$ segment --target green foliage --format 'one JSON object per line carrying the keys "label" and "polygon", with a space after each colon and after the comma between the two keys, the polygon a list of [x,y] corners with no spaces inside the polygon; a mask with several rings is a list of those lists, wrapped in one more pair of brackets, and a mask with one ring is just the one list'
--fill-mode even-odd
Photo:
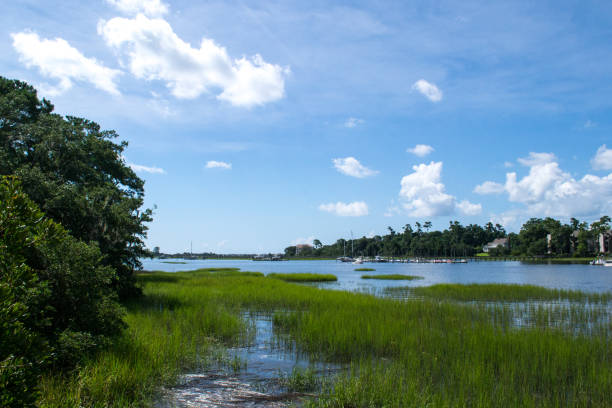
{"label": "green foliage", "polygon": [[123,327],[122,313],[110,284],[115,274],[112,268],[99,266],[100,253],[96,245],[88,245],[73,238],[58,224],[47,218],[22,191],[14,178],[2,178],[0,185],[0,401],[2,406],[30,406],[36,397],[36,382],[42,370],[50,365],[59,368],[72,368],[87,353],[105,344],[111,336],[118,334]]}
{"label": "green foliage", "polygon": [[[145,296],[130,303],[128,316],[129,328],[120,342],[84,364],[77,375],[63,380],[45,376],[40,407],[84,406],[117,407],[146,405],[160,384],[172,385],[182,371],[209,367],[215,356],[210,342],[220,341],[229,346],[248,335],[247,313],[274,313],[273,322],[281,344],[314,358],[350,363],[351,369],[323,386],[323,393],[311,401],[310,405],[327,407],[414,406],[609,406],[612,387],[612,354],[609,346],[612,335],[609,310],[604,308],[598,322],[592,322],[593,312],[585,302],[563,310],[543,305],[528,311],[528,328],[516,328],[515,323],[526,317],[505,305],[462,304],[423,299],[399,301],[363,294],[318,289],[304,285],[292,285],[276,279],[253,278],[237,271],[199,271],[194,272],[142,274]],[[301,390],[316,387],[316,379],[308,371],[298,372],[287,380],[287,385]],[[576,332],[576,327],[589,327],[594,333],[586,336]]]}
{"label": "green foliage", "polygon": [[[363,256],[368,256],[372,257],[377,255],[392,256],[472,256],[481,249],[483,245],[497,238],[505,237],[506,233],[501,225],[489,223],[484,227],[473,224],[464,227],[457,221],[451,222],[446,230],[429,232],[432,223],[426,220],[422,226],[428,231],[423,231],[420,223],[416,222],[416,230],[410,224],[406,224],[402,233],[397,232],[393,228],[388,227],[389,234],[383,236],[363,237],[356,239],[351,242],[341,238],[331,245],[323,245],[319,240],[314,249],[308,249],[308,256],[314,256],[322,258],[334,258],[344,255]],[[296,256],[296,249],[293,245],[285,249],[285,255],[289,257]],[[301,251],[297,256],[305,256],[305,252]]]}
{"label": "green foliage", "polygon": [[571,301],[597,303],[606,303],[612,300],[612,293],[589,293],[577,290],[555,289],[541,287],[532,285],[510,284],[437,284],[432,286],[408,288],[409,291],[418,296],[425,296],[439,299],[465,301],[494,301],[513,302],[536,301]]}
{"label": "green foliage", "polygon": [[128,143],[123,142],[119,144],[112,142],[118,135],[113,131],[101,130],[99,125],[89,120],[72,117],[64,117],[52,113],[53,107],[47,100],[39,101],[35,89],[25,83],[0,77],[0,175],[16,175],[22,180],[24,192],[51,218],[61,224],[76,238],[85,242],[96,242],[103,256],[101,262],[115,269],[114,283],[119,294],[125,296],[136,293],[133,274],[134,269],[140,267],[139,257],[145,255],[143,242],[146,232],[145,222],[151,219],[151,210],[140,211],[144,198],[143,182],[124,162],[121,155]]}
{"label": "green foliage", "polygon": [[355,271],[365,271],[363,272],[370,271],[374,271],[377,269],[364,267],[362,268],[356,268]]}
{"label": "green foliage", "polygon": [[[427,221],[422,224],[416,221],[414,230],[410,224],[405,225],[402,233],[398,233],[393,228],[388,227],[389,234],[369,238],[363,237],[350,241],[341,238],[331,245],[320,245],[320,240],[314,249],[308,249],[308,256],[315,258],[335,258],[346,254],[356,256],[367,256],[372,257],[378,255],[400,257],[460,257],[483,256],[502,257],[510,255],[535,257],[552,256],[562,257],[569,256],[585,257],[597,255],[598,249],[597,241],[599,234],[610,230],[610,217],[604,216],[590,226],[573,218],[569,224],[563,224],[559,221],[549,217],[544,219],[532,218],[525,222],[519,234],[512,233],[507,234],[502,225],[489,223],[482,227],[474,224],[463,226],[457,221],[451,221],[448,228],[442,231],[429,231],[432,222]],[[498,238],[508,238],[508,248],[501,245],[496,248],[491,248],[488,254],[481,254],[483,246]],[[296,257],[296,247],[290,246],[285,249],[285,256]]]}
{"label": "green foliage", "polygon": [[323,274],[301,273],[291,273],[285,274],[275,273],[271,273],[266,276],[269,278],[279,279],[288,282],[318,282],[337,281],[337,277],[332,274]]}

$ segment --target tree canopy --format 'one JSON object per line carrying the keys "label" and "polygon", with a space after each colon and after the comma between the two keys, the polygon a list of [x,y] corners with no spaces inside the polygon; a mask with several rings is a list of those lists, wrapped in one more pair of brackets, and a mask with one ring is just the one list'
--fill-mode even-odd
{"label": "tree canopy", "polygon": [[[382,256],[450,257],[473,256],[482,251],[483,246],[498,238],[508,238],[508,245],[490,250],[492,255],[537,256],[592,256],[597,254],[599,249],[597,240],[599,235],[605,233],[610,239],[610,217],[604,216],[590,225],[573,218],[566,224],[552,218],[532,218],[524,223],[519,233],[507,233],[502,225],[489,222],[483,226],[472,224],[465,226],[458,221],[450,221],[448,228],[442,231],[429,231],[432,223],[428,221],[405,225],[401,233],[391,227],[387,227],[388,235],[356,238],[352,244],[341,238],[332,244],[324,245],[318,239],[314,248],[299,251],[301,256],[325,257],[337,257],[345,254],[350,255],[353,247],[353,256]],[[285,249],[285,256],[294,256],[297,250],[293,245]]]}
{"label": "tree canopy", "polygon": [[73,237],[86,242],[96,242],[103,256],[102,262],[116,270],[115,287],[122,298],[136,292],[133,275],[135,269],[140,267],[139,257],[145,254],[144,244],[147,228],[145,223],[151,220],[151,210],[141,210],[144,197],[144,183],[123,160],[122,153],[128,144],[124,142],[116,143],[117,135],[115,131],[102,129],[98,124],[89,120],[70,116],[64,117],[53,113],[53,105],[48,101],[38,99],[35,88],[23,82],[0,77],[0,175],[16,175],[22,182],[23,190],[47,215],[67,229]]}
{"label": "tree canopy", "polygon": [[21,189],[15,177],[2,177],[0,184],[0,407],[20,407],[34,405],[39,374],[46,367],[71,368],[87,353],[105,344],[124,327],[122,310],[116,300],[116,295],[111,285],[116,272],[109,266],[102,266],[99,262],[101,255],[96,244],[87,244],[72,237],[62,226],[46,217]]}

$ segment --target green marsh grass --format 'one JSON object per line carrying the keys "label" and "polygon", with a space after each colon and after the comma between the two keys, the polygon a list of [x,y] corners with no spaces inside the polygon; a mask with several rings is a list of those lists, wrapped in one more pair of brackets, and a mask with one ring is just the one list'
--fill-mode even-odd
{"label": "green marsh grass", "polygon": [[371,268],[363,267],[365,268],[356,268],[355,271],[359,271],[363,272],[370,271],[374,271],[377,269]]}
{"label": "green marsh grass", "polygon": [[413,280],[424,279],[423,277],[419,276],[410,275],[396,274],[383,274],[379,275],[362,275],[361,278],[364,279],[369,279],[390,280]]}
{"label": "green marsh grass", "polygon": [[422,287],[416,287],[408,289],[415,295],[439,299],[465,301],[490,301],[513,302],[536,301],[564,301],[602,303],[606,303],[612,301],[612,292],[602,293],[589,293],[577,290],[555,289],[546,288],[532,285],[512,284],[437,284],[432,286]]}
{"label": "green marsh grass", "polygon": [[[83,406],[88,407],[126,407],[146,405],[161,385],[173,385],[180,374],[215,365],[215,350],[229,345],[248,343],[253,331],[244,312],[273,314],[273,325],[279,345],[314,359],[347,364],[348,369],[323,386],[321,394],[308,403],[314,407],[365,407],[538,406],[612,407],[612,326],[609,309],[600,309],[603,324],[589,335],[574,331],[574,326],[549,324],[557,318],[554,309],[533,307],[533,328],[516,328],[517,306],[459,303],[426,298],[399,300],[287,283],[279,279],[266,279],[236,271],[198,271],[193,272],[144,274],[139,276],[145,295],[141,301],[127,306],[129,328],[119,343],[84,364],[78,372],[67,378],[47,377],[42,385],[41,407]],[[568,315],[574,322],[587,324],[591,317],[583,299]],[[311,373],[294,375],[295,388],[314,384]]]}
{"label": "green marsh grass", "polygon": [[288,282],[322,282],[337,281],[337,277],[332,274],[323,274],[301,273],[290,273],[286,274],[274,273],[270,273],[266,277],[282,280]]}

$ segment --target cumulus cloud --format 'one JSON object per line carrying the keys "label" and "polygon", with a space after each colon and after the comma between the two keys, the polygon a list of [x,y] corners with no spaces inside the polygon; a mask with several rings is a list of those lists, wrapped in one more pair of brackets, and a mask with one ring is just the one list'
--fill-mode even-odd
{"label": "cumulus cloud", "polygon": [[612,170],[612,149],[608,149],[605,144],[600,146],[591,162],[593,169],[598,170]]}
{"label": "cumulus cloud", "polygon": [[126,14],[135,15],[141,13],[153,17],[162,16],[168,12],[168,6],[159,0],[107,0],[105,1],[121,12]]}
{"label": "cumulus cloud", "polygon": [[284,97],[284,80],[290,69],[265,62],[261,56],[257,54],[248,59],[244,57],[237,59],[231,59],[225,48],[218,45],[211,39],[203,38],[199,48],[195,48],[177,36],[168,22],[160,18],[149,18],[141,14],[133,18],[114,18],[108,21],[99,21],[98,31],[108,45],[119,51],[126,59],[128,68],[133,75],[140,79],[164,81],[172,94],[177,98],[192,99],[206,93],[217,93],[217,99],[226,101],[235,106],[250,107],[278,100]]}
{"label": "cumulus cloud", "polygon": [[345,121],[344,126],[348,128],[353,128],[358,126],[359,125],[364,123],[364,121],[365,120],[352,117],[350,117]]}
{"label": "cumulus cloud", "polygon": [[115,95],[119,94],[116,84],[116,78],[120,75],[121,71],[106,67],[95,59],[85,57],[80,51],[73,47],[66,41],[60,38],[51,39],[41,39],[36,33],[30,32],[11,33],[13,41],[13,46],[19,55],[19,60],[28,68],[36,67],[43,76],[58,80],[59,84],[46,89],[41,88],[44,93],[53,96],[64,92],[71,88],[74,81],[81,81],[90,83],[99,89]]}
{"label": "cumulus cloud", "polygon": [[474,204],[470,202],[467,200],[462,200],[462,201],[456,204],[456,208],[462,213],[466,215],[477,215],[481,213],[482,212],[482,208],[481,204]]}
{"label": "cumulus cloud", "polygon": [[152,167],[140,165],[132,163],[128,163],[128,166],[133,170],[140,173],[142,172],[146,173],[157,174],[165,174],[165,170],[161,168],[157,167]]}
{"label": "cumulus cloud", "polygon": [[478,185],[474,188],[474,192],[480,194],[496,194],[505,192],[505,188],[502,184],[490,181],[486,181],[479,185]]}
{"label": "cumulus cloud", "polygon": [[368,207],[366,203],[362,201],[355,201],[357,202],[347,203],[340,202],[334,203],[322,204],[319,206],[319,210],[329,212],[339,216],[349,216],[356,217],[368,215]]}
{"label": "cumulus cloud", "polygon": [[556,157],[553,153],[542,153],[530,152],[528,157],[522,158],[518,158],[517,161],[521,164],[525,166],[532,166],[549,163],[554,162],[558,159]]}
{"label": "cumulus cloud", "polygon": [[442,162],[432,162],[428,164],[420,164],[412,167],[414,172],[402,178],[401,183],[400,197],[404,208],[411,216],[434,216],[449,215],[453,213],[457,210],[468,215],[472,215],[480,213],[482,209],[480,204],[473,204],[464,200],[458,204],[455,197],[446,193],[444,184],[441,182]]}
{"label": "cumulus cloud", "polygon": [[443,94],[441,90],[434,84],[427,81],[422,78],[414,83],[412,89],[416,90],[432,102],[438,102],[442,100]]}
{"label": "cumulus cloud", "polygon": [[346,175],[358,178],[363,178],[374,175],[378,173],[378,171],[372,170],[362,165],[356,158],[352,157],[348,157],[344,158],[339,158],[333,159],[333,163],[335,168],[340,172]]}
{"label": "cumulus cloud", "polygon": [[212,160],[207,162],[205,167],[208,169],[215,168],[228,169],[228,170],[232,168],[232,164],[230,163],[225,162],[221,161],[216,161]]}
{"label": "cumulus cloud", "polygon": [[[587,174],[580,179],[576,179],[560,168],[554,156],[550,153],[531,153],[527,159],[519,159],[519,163],[529,167],[529,173],[520,179],[515,171],[506,174],[506,181],[503,187],[508,196],[508,201],[525,204],[525,212],[531,216],[556,216],[560,217],[581,216],[598,216],[612,211],[612,174],[602,177]],[[489,182],[497,186],[498,183]],[[601,147],[598,152],[602,151]]]}
{"label": "cumulus cloud", "polygon": [[428,165],[423,163],[423,164],[413,166],[414,172],[403,177],[401,181],[401,186],[400,197],[405,200],[403,204],[404,208],[413,216],[426,216],[447,215],[453,212],[455,205],[455,201],[454,197],[444,192],[445,186],[440,181],[443,162],[432,162]]}
{"label": "cumulus cloud", "polygon": [[417,144],[416,146],[412,148],[408,148],[407,151],[408,152],[420,157],[423,157],[428,155],[434,151],[434,149],[432,146],[423,144]]}

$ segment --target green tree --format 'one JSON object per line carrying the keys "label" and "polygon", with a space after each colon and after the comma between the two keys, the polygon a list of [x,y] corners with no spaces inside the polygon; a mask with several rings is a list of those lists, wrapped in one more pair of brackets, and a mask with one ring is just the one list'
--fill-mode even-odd
{"label": "green tree", "polygon": [[114,271],[111,267],[99,265],[101,255],[96,245],[88,245],[70,236],[62,226],[47,218],[21,190],[16,179],[3,177],[0,183],[0,406],[31,406],[36,398],[36,382],[43,368],[50,365],[60,368],[71,368],[87,353],[105,344],[124,327],[122,311],[115,299],[115,294],[111,287]]}
{"label": "green tree", "polygon": [[118,293],[124,297],[136,292],[134,270],[140,267],[139,257],[147,254],[143,242],[147,230],[145,223],[151,220],[151,210],[140,210],[144,197],[144,184],[121,158],[127,142],[114,143],[118,135],[113,131],[102,130],[96,122],[74,117],[64,117],[52,113],[54,107],[47,101],[38,99],[35,89],[26,83],[0,77],[0,175],[17,175],[23,182],[23,188],[30,198],[50,217],[61,224],[77,239],[87,242],[96,242],[103,256],[102,262],[116,270],[114,284]]}

